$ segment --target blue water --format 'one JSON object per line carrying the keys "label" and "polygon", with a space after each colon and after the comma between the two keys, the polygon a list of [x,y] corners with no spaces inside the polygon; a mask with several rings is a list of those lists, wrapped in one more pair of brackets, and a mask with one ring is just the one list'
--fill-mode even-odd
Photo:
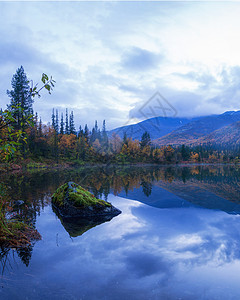
{"label": "blue water", "polygon": [[[137,191],[141,191],[140,187],[127,195],[115,196],[109,193],[108,200],[115,206],[122,210],[122,214],[105,223],[96,226],[76,237],[71,237],[52,210],[51,205],[44,206],[36,218],[36,227],[42,236],[42,240],[34,245],[31,258],[27,267],[12,249],[8,254],[5,268],[1,280],[0,299],[122,299],[214,299],[240,299],[239,275],[240,271],[240,215],[236,213],[228,213],[219,209],[210,209],[188,202],[188,205],[176,205],[179,202],[186,203],[184,199],[169,192],[153,192],[151,203],[159,203],[164,200],[164,207],[151,206],[135,200],[131,200],[131,195],[137,195]],[[174,201],[175,205],[166,206],[166,201]]]}

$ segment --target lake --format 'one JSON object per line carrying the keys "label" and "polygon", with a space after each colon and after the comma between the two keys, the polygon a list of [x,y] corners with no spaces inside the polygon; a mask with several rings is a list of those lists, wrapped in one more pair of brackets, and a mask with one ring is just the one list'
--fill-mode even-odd
{"label": "lake", "polygon": [[[42,240],[34,243],[32,247],[18,250],[5,250],[0,253],[1,262],[0,299],[117,299],[195,299],[240,299],[240,168],[232,166],[190,166],[168,167],[144,166],[140,167],[128,166],[118,167],[84,167],[71,170],[34,172],[22,174],[13,174],[5,175],[1,178],[11,189],[13,200],[23,200],[24,204],[17,209],[25,218],[30,220],[42,236]],[[59,219],[52,209],[51,196],[58,186],[71,180],[90,190],[95,196],[107,200],[123,212],[108,222],[100,224],[88,223],[79,221],[75,224],[69,224]]]}

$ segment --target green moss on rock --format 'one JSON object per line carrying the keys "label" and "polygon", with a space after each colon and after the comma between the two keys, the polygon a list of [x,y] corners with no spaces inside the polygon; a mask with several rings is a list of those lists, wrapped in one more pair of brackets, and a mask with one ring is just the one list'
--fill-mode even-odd
{"label": "green moss on rock", "polygon": [[67,202],[77,208],[93,207],[96,206],[111,207],[110,203],[100,199],[95,198],[94,195],[80,186],[73,182],[69,183],[66,183],[58,188],[52,197],[52,203],[59,207],[63,206]]}

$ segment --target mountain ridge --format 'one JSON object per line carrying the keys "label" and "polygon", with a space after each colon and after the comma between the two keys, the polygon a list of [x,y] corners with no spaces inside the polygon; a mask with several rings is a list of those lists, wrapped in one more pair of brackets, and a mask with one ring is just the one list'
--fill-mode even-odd
{"label": "mountain ridge", "polygon": [[232,145],[236,144],[240,144],[240,110],[238,111],[227,111],[221,114],[214,114],[206,116],[190,118],[176,118],[158,117],[147,119],[136,124],[128,125],[116,128],[108,132],[108,136],[111,137],[113,133],[118,134],[122,139],[125,134],[133,139],[140,140],[142,135],[145,131],[149,132],[153,145],[158,146],[164,146],[168,145],[177,146],[184,144],[186,145],[213,144],[217,144],[221,145],[226,144]]}
{"label": "mountain ridge", "polygon": [[162,146],[170,144],[176,146],[184,144],[188,145],[195,144],[205,143],[210,140],[214,144],[214,133],[211,137],[211,133],[216,131],[215,136],[218,136],[219,141],[221,133],[224,134],[224,130],[222,131],[218,131],[219,130],[225,127],[230,126],[229,128],[226,128],[226,132],[230,133],[231,126],[229,125],[236,123],[240,121],[240,111],[228,111],[219,115],[215,115],[207,116],[184,125],[180,127],[166,135],[157,139],[153,140],[153,144],[158,146]]}
{"label": "mountain ridge", "polygon": [[199,139],[196,143],[197,144],[208,144],[225,145],[232,146],[235,144],[240,144],[240,120],[236,122],[232,123],[217,130],[216,130],[204,137]]}
{"label": "mountain ridge", "polygon": [[155,117],[140,122],[135,124],[128,125],[116,128],[112,130],[108,131],[108,136],[111,137],[113,133],[119,134],[118,135],[122,138],[123,138],[125,132],[127,136],[127,137],[131,137],[131,138],[140,140],[142,135],[145,131],[148,131],[152,140],[153,140],[166,135],[176,129],[188,123],[199,119],[203,117],[185,118],[176,118],[170,117],[172,118],[164,117]]}

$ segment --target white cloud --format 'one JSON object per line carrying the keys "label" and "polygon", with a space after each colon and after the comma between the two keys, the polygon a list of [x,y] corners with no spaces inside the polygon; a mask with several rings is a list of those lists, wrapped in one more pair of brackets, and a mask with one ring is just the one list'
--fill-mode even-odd
{"label": "white cloud", "polygon": [[55,90],[51,96],[45,95],[35,103],[35,108],[45,121],[50,120],[52,107],[75,109],[81,116],[81,124],[94,123],[95,119],[107,121],[108,128],[124,124],[132,113],[157,91],[161,92],[178,111],[178,116],[183,115],[189,116],[223,112],[227,110],[239,109],[238,67],[240,63],[240,43],[238,38],[240,27],[240,3],[158,2],[108,2],[104,3],[86,2],[32,2],[10,3],[0,2],[0,87],[1,107],[9,102],[5,93],[10,87],[11,77],[19,66],[23,65],[29,77],[35,81],[39,80],[42,72],[52,75],[57,82]]}

